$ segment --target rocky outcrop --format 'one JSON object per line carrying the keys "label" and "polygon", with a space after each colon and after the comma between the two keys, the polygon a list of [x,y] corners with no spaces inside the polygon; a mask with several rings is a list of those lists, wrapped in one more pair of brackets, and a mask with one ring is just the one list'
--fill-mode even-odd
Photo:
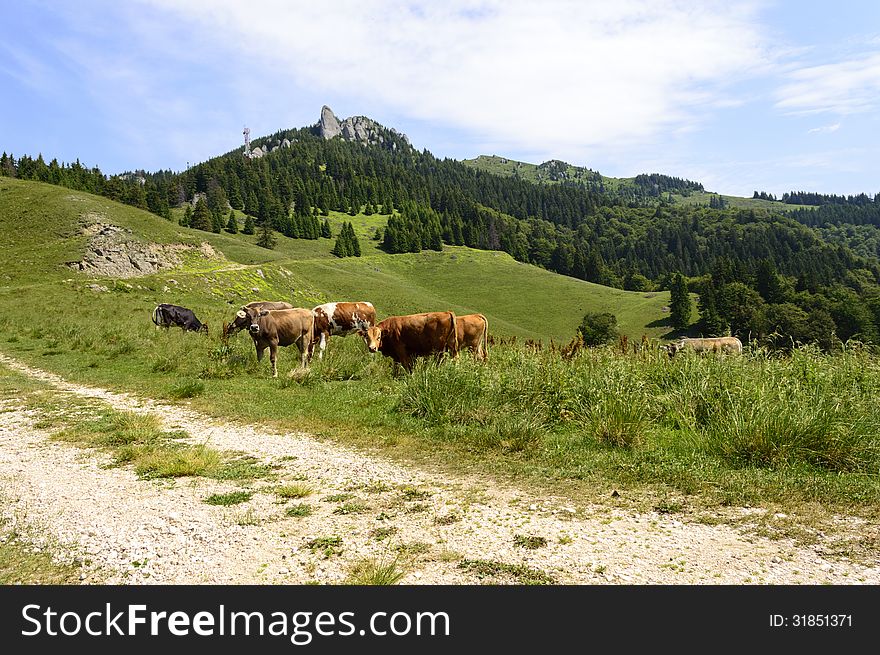
{"label": "rocky outcrop", "polygon": [[323,138],[328,140],[342,133],[342,129],[338,119],[329,107],[324,105],[321,111],[321,115],[319,123],[320,133]]}
{"label": "rocky outcrop", "polygon": [[322,107],[321,116],[318,126],[320,135],[325,139],[331,139],[340,135],[344,140],[361,143],[365,145],[380,145],[390,141],[392,149],[396,149],[397,145],[391,137],[397,137],[409,146],[409,140],[405,135],[393,129],[386,128],[370,118],[363,116],[348,117],[341,122],[327,105]]}
{"label": "rocky outcrop", "polygon": [[150,274],[174,268],[181,264],[181,256],[188,251],[209,259],[222,258],[222,254],[217,252],[211,245],[205,242],[198,247],[181,243],[169,244],[146,243],[134,240],[131,235],[131,230],[104,223],[94,223],[83,228],[82,233],[88,238],[86,248],[82,260],[68,263],[68,267],[95,276],[118,278],[131,278]]}

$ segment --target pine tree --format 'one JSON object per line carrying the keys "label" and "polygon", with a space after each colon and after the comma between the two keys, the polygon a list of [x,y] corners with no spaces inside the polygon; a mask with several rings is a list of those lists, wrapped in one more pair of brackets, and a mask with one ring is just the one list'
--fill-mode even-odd
{"label": "pine tree", "polygon": [[699,297],[700,323],[700,328],[702,333],[707,336],[723,336],[727,334],[728,330],[727,324],[721,316],[717,308],[716,297],[716,291],[713,285],[707,284]]}
{"label": "pine tree", "polygon": [[670,309],[670,318],[674,328],[680,330],[684,330],[689,327],[692,310],[692,303],[689,294],[687,282],[681,273],[677,273],[674,277],[670,289],[671,294]]}
{"label": "pine tree", "polygon": [[361,250],[359,241],[355,233],[351,222],[345,222],[338,236],[332,252],[336,257],[348,257],[350,256],[361,257]]}
{"label": "pine tree", "polygon": [[212,224],[212,231],[215,233],[221,233],[223,228],[225,224],[223,219],[223,215],[220,213],[211,212]]}
{"label": "pine tree", "polygon": [[277,238],[267,220],[260,227],[257,241],[257,245],[269,249],[274,249],[277,242]]}
{"label": "pine tree", "polygon": [[197,202],[190,221],[189,226],[192,228],[198,229],[206,231],[211,231],[212,227],[212,218],[206,202],[204,198],[200,197]]}
{"label": "pine tree", "polygon": [[254,220],[253,216],[247,214],[245,220],[244,225],[242,230],[242,234],[249,235],[255,234],[255,227]]}
{"label": "pine tree", "polygon": [[238,223],[235,215],[234,210],[230,210],[228,220],[226,226],[226,230],[230,233],[234,234],[238,233]]}
{"label": "pine tree", "polygon": [[191,205],[187,203],[184,210],[183,216],[181,217],[179,222],[181,226],[189,227],[191,223],[193,214],[192,207]]}
{"label": "pine tree", "polygon": [[360,246],[359,241],[353,229],[353,225],[349,222],[348,224],[349,240],[350,247],[352,256],[359,257],[361,256],[361,250]]}
{"label": "pine tree", "polygon": [[340,258],[347,257],[351,255],[347,231],[344,225],[338,236],[332,252],[332,254]]}
{"label": "pine tree", "polygon": [[325,219],[322,225],[321,232],[321,236],[324,238],[332,238],[332,233],[330,224],[329,219]]}

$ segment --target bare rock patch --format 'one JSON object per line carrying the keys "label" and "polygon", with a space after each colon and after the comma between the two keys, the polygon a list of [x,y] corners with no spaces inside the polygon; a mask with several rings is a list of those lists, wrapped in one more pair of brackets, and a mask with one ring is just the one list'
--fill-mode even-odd
{"label": "bare rock patch", "polygon": [[[190,252],[206,259],[224,259],[223,255],[206,242],[196,246],[180,243],[164,244],[137,241],[129,229],[99,221],[86,224],[80,233],[88,238],[85,252],[81,260],[67,263],[67,267],[96,276],[119,278],[129,278],[147,275],[175,268],[182,264],[181,255]],[[87,218],[99,218],[94,215]]]}

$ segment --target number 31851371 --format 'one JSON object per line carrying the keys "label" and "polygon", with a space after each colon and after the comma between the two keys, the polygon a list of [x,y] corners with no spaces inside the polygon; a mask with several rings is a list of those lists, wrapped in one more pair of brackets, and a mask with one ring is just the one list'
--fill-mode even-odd
{"label": "number 31851371", "polygon": [[793,627],[852,627],[852,614],[796,614],[791,616],[791,621],[790,625]]}

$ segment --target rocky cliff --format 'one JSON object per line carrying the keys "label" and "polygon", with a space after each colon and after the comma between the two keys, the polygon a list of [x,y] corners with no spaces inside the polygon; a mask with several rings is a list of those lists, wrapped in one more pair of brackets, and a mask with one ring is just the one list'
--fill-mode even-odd
{"label": "rocky cliff", "polygon": [[347,141],[359,142],[366,145],[382,145],[388,143],[393,150],[397,148],[396,140],[401,140],[406,146],[410,145],[407,136],[391,128],[386,128],[368,117],[362,116],[350,117],[340,121],[327,105],[322,107],[320,120],[317,126],[321,136],[326,139],[331,139],[338,136]]}

